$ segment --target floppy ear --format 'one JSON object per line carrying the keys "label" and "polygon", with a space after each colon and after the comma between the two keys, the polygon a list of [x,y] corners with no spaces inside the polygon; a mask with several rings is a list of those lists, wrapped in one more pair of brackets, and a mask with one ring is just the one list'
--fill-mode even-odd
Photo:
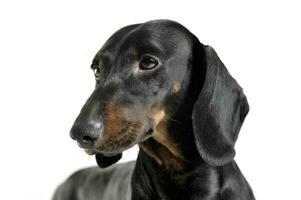
{"label": "floppy ear", "polygon": [[240,129],[245,117],[249,110],[248,103],[242,89],[229,73],[212,47],[203,45],[197,40],[197,47],[194,53],[196,57],[201,57],[205,59],[196,59],[204,61],[200,62],[194,62],[194,65],[204,65],[202,66],[193,66],[205,71],[203,86],[194,105],[192,114],[193,128],[196,145],[200,155],[209,165],[220,166],[229,162],[234,158],[235,154],[234,146]]}
{"label": "floppy ear", "polygon": [[121,159],[122,155],[122,153],[112,156],[104,156],[104,155],[100,153],[96,153],[95,155],[96,161],[99,167],[101,168],[105,168],[110,166],[114,164]]}

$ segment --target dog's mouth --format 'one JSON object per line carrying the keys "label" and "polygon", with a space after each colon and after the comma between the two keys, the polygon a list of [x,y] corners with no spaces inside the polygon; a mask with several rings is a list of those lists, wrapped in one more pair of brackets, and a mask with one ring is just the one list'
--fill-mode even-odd
{"label": "dog's mouth", "polygon": [[151,128],[143,129],[142,134],[138,134],[138,133],[133,131],[133,129],[129,128],[128,127],[126,132],[122,131],[120,131],[124,134],[118,134],[114,135],[103,142],[99,142],[93,147],[89,148],[83,147],[83,146],[79,144],[80,147],[84,149],[85,152],[89,155],[101,154],[107,157],[112,157],[117,155],[139,143],[148,140],[152,135],[155,129]]}
{"label": "dog's mouth", "polygon": [[84,150],[87,154],[92,156],[93,155],[99,154],[103,155],[107,157],[113,157],[121,153],[115,153],[101,152],[101,153],[97,151],[90,149],[84,149]]}

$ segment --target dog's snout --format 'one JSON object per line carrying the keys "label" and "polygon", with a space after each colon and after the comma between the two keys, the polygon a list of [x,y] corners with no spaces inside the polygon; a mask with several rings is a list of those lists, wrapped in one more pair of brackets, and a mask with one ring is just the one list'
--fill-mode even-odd
{"label": "dog's snout", "polygon": [[82,126],[76,124],[71,128],[70,135],[72,139],[77,140],[77,141],[81,147],[86,148],[90,148],[94,146],[94,145],[101,133],[103,128],[103,125],[99,123],[95,124],[89,124]]}

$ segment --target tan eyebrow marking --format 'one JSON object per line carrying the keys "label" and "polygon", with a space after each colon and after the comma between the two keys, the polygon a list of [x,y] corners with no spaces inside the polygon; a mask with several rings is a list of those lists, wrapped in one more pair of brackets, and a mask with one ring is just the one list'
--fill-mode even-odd
{"label": "tan eyebrow marking", "polygon": [[130,54],[136,56],[138,55],[138,52],[136,48],[132,47],[131,47],[127,50],[128,54]]}
{"label": "tan eyebrow marking", "polygon": [[181,89],[181,85],[180,81],[174,81],[172,87],[172,92],[173,94],[177,94],[180,90]]}

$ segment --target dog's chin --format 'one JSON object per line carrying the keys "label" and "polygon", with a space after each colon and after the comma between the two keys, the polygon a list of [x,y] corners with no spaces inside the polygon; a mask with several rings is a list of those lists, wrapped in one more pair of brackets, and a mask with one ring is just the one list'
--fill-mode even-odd
{"label": "dog's chin", "polygon": [[91,155],[101,154],[107,157],[112,157],[122,153],[123,152],[122,150],[118,151],[111,152],[101,151],[96,150],[92,149],[84,149],[84,150],[87,154],[93,156]]}

